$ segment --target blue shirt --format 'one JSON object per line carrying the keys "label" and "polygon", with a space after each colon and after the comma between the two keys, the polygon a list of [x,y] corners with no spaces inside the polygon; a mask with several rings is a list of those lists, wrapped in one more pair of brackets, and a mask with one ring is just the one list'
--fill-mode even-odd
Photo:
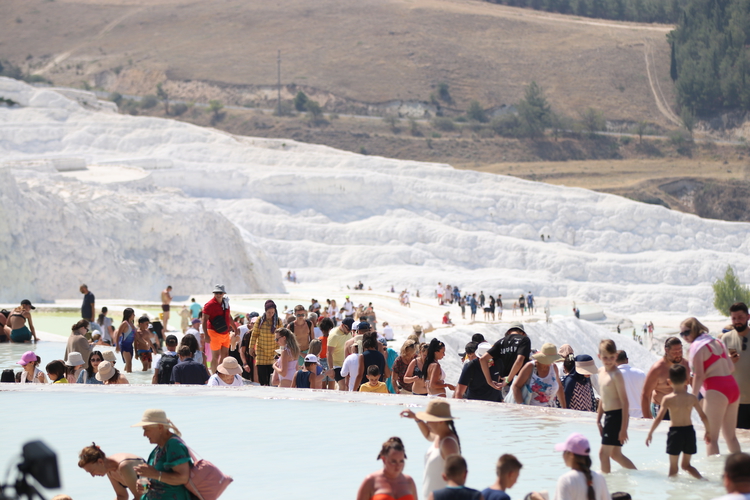
{"label": "blue shirt", "polygon": [[197,303],[192,303],[189,308],[190,308],[192,316],[193,319],[198,318],[202,310],[201,306]]}
{"label": "blue shirt", "polygon": [[181,384],[204,385],[210,377],[206,368],[201,364],[194,361],[193,358],[186,358],[185,360],[181,361],[172,369],[171,378],[171,382]]}

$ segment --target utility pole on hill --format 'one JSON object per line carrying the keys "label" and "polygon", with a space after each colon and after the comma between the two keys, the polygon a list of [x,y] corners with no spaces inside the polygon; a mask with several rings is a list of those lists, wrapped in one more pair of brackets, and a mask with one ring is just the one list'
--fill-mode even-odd
{"label": "utility pole on hill", "polygon": [[277,115],[281,117],[281,88],[280,67],[281,63],[280,50],[278,50],[277,55],[277,89],[278,93],[277,108]]}

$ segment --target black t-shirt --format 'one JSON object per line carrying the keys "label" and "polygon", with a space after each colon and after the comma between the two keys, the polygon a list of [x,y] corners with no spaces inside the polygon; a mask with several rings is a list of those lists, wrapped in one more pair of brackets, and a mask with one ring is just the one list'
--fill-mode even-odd
{"label": "black t-shirt", "polygon": [[[467,390],[465,394],[466,399],[479,400],[501,402],[501,391],[495,389],[488,385],[484,376],[479,359],[475,359],[464,365],[458,383],[467,386]],[[502,371],[502,363],[494,362],[489,368],[491,380],[498,381]]]}
{"label": "black t-shirt", "polygon": [[81,310],[81,314],[82,318],[92,320],[90,319],[94,318],[91,305],[95,303],[95,295],[89,291],[84,295]]}
{"label": "black t-shirt", "polygon": [[488,352],[492,356],[496,364],[502,365],[502,376],[507,378],[518,355],[524,355],[524,363],[528,362],[531,354],[531,344],[530,340],[526,335],[520,334],[511,334],[497,341]]}
{"label": "black t-shirt", "polygon": [[360,385],[368,382],[367,375],[367,369],[370,365],[374,365],[378,366],[380,375],[380,380],[384,382],[385,368],[385,358],[383,354],[375,350],[367,349],[362,353],[364,360],[363,376]]}

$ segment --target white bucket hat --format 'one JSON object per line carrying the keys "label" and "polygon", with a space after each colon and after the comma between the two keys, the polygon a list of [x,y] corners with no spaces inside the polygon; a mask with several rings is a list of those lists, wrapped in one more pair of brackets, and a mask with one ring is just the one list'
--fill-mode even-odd
{"label": "white bucket hat", "polygon": [[81,354],[77,352],[71,352],[68,354],[68,358],[65,362],[65,366],[78,366],[86,364],[83,359]]}

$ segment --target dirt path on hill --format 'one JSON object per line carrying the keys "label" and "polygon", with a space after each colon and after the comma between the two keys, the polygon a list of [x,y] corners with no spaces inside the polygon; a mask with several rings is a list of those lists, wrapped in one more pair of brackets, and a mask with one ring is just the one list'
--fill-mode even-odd
{"label": "dirt path on hill", "polygon": [[129,17],[145,9],[147,7],[141,7],[132,10],[120,16],[108,24],[92,38],[68,51],[58,55],[49,63],[39,71],[34,73],[43,75],[52,70],[56,66],[68,59],[72,54],[93,42],[100,40],[108,33],[112,31],[116,26]]}
{"label": "dirt path on hill", "polygon": [[653,46],[649,41],[645,41],[644,50],[644,55],[649,85],[654,96],[657,107],[664,117],[673,123],[678,126],[682,126],[682,121],[672,110],[669,106],[667,100],[664,96],[659,80],[655,75],[655,67],[653,74],[651,67],[653,64]]}

